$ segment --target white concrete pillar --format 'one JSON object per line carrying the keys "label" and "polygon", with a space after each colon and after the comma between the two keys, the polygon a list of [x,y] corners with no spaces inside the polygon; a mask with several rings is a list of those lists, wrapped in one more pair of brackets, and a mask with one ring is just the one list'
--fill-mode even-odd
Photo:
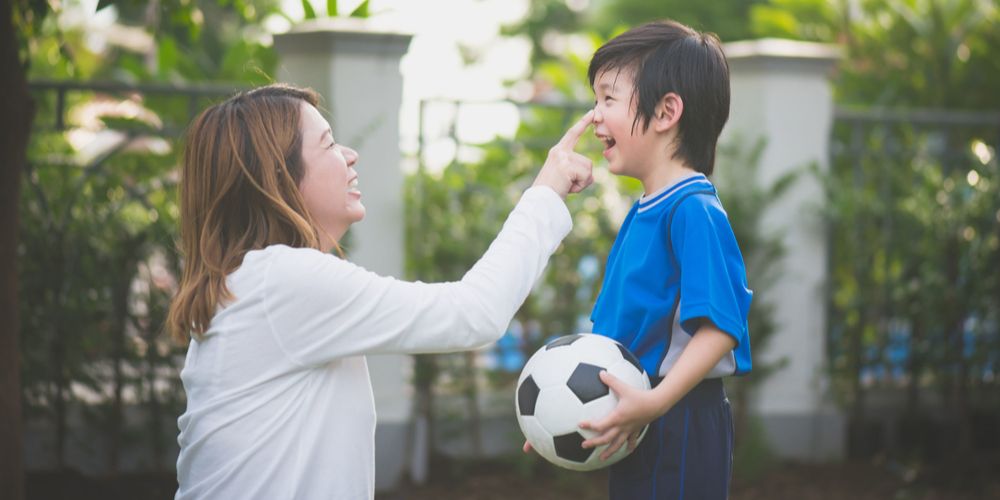
{"label": "white concrete pillar", "polygon": [[823,197],[820,182],[806,170],[814,164],[825,172],[828,165],[828,147],[833,121],[833,105],[829,75],[840,56],[839,48],[830,45],[775,39],[763,39],[726,44],[724,48],[731,68],[732,103],[730,119],[721,141],[739,140],[749,145],[762,138],[767,142],[760,160],[759,181],[766,186],[787,172],[798,169],[803,172],[793,187],[764,214],[762,227],[773,234],[780,234],[786,249],[785,257],[778,267],[778,279],[768,298],[775,306],[777,330],[766,351],[753,353],[756,363],[785,358],[788,365],[764,381],[750,410],[761,418],[770,445],[780,457],[808,460],[826,460],[843,457],[845,445],[845,425],[843,417],[833,403],[827,372],[826,341],[826,296],[828,243],[825,227],[819,213]]}
{"label": "white concrete pillar", "polygon": [[[323,96],[324,113],[330,121],[336,141],[359,151],[359,185],[367,212],[364,221],[354,225],[348,235],[348,259],[381,275],[404,278],[404,251],[403,174],[401,167],[399,120],[402,97],[401,59],[408,49],[412,35],[373,29],[364,20],[348,18],[328,18],[300,24],[288,32],[274,37],[274,44],[279,56],[279,81],[312,88]],[[368,357],[378,417],[376,436],[376,489],[383,490],[395,485],[403,469],[411,409],[410,371],[412,362],[408,355]]]}

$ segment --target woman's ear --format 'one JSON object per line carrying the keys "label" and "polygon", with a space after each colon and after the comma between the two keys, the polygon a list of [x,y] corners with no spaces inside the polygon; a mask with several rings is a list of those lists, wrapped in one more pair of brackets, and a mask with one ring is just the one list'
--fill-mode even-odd
{"label": "woman's ear", "polygon": [[665,132],[678,124],[683,113],[683,101],[680,96],[673,92],[664,95],[657,104],[654,110],[654,114],[652,121],[654,131],[659,132]]}

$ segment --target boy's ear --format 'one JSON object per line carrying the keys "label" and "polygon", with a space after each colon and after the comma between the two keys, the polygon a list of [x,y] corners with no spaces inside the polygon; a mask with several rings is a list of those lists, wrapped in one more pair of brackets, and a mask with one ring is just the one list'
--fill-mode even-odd
{"label": "boy's ear", "polygon": [[683,101],[679,95],[673,92],[664,95],[657,104],[654,110],[654,115],[652,118],[653,129],[657,132],[665,132],[678,124],[683,113]]}

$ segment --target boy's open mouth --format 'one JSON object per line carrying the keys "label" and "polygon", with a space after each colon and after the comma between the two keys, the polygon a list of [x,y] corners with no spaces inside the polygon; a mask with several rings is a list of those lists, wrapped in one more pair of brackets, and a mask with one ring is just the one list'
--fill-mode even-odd
{"label": "boy's open mouth", "polygon": [[599,139],[603,142],[605,146],[605,150],[609,150],[616,145],[616,140],[609,136],[598,136]]}

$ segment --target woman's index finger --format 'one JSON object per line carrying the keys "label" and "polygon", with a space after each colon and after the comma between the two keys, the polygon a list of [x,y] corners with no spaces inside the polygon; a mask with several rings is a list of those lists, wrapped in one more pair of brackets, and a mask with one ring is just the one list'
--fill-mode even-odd
{"label": "woman's index finger", "polygon": [[575,147],[581,137],[588,127],[593,121],[594,110],[591,109],[567,131],[558,144],[561,147],[571,150]]}

